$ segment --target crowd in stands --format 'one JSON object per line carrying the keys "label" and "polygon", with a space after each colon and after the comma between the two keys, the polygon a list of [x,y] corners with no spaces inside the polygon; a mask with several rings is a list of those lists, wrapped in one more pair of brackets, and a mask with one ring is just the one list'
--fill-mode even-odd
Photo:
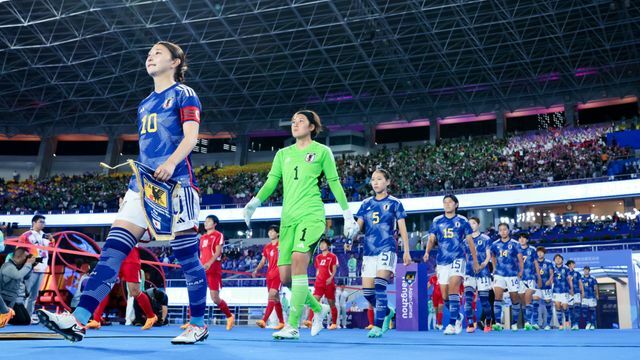
{"label": "crowd in stands", "polygon": [[[537,186],[554,181],[596,178],[609,175],[608,168],[612,160],[630,157],[630,150],[606,143],[606,133],[614,130],[612,125],[566,128],[511,136],[505,139],[484,137],[444,140],[436,146],[427,144],[390,150],[383,147],[370,154],[338,156],[335,161],[349,200],[358,201],[369,195],[369,175],[378,167],[385,167],[392,175],[391,193],[397,196],[432,194],[436,192],[526,184]],[[80,176],[56,176],[46,179],[0,180],[0,210],[4,212],[90,212],[115,211],[118,206],[118,198],[123,195],[129,177],[125,175],[106,175],[87,174]],[[245,203],[261,188],[269,169],[269,164],[220,168],[218,164],[196,169],[204,202],[207,206],[218,195],[227,202]],[[640,169],[640,162],[631,159],[619,167],[618,173],[634,173]],[[323,198],[328,202],[334,199],[325,182],[322,187]],[[280,187],[271,198],[270,202],[278,202],[282,199]]]}

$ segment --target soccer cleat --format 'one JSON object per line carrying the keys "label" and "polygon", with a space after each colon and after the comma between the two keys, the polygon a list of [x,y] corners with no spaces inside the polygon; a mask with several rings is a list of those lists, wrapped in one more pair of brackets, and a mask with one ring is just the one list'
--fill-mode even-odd
{"label": "soccer cleat", "polygon": [[15,315],[15,311],[11,308],[9,308],[7,313],[1,314],[0,315],[0,328],[2,328],[6,326],[9,322]]}
{"label": "soccer cleat", "polygon": [[180,329],[185,330],[190,326],[190,323],[188,322],[180,326]]}
{"label": "soccer cleat", "polygon": [[36,325],[40,323],[38,322],[40,322],[38,317],[35,313],[31,315],[31,325]]}
{"label": "soccer cleat", "polygon": [[540,330],[540,326],[537,324],[533,324],[532,327],[532,329],[537,331]]}
{"label": "soccer cleat", "polygon": [[566,330],[570,330],[571,329],[571,325],[569,321],[566,321],[564,325],[564,329]]}
{"label": "soccer cleat", "polygon": [[564,327],[565,326],[562,325],[558,326],[558,330],[562,331],[563,329],[564,331]]}
{"label": "soccer cleat", "polygon": [[533,330],[533,326],[529,323],[527,321],[524,325],[524,330],[527,331]]}
{"label": "soccer cleat", "polygon": [[229,331],[234,327],[234,324],[235,318],[232,314],[232,316],[226,318],[226,330]]}
{"label": "soccer cleat", "polygon": [[369,338],[378,338],[382,337],[383,333],[384,333],[382,329],[378,327],[374,326],[369,332],[368,335]]}
{"label": "soccer cleat", "polygon": [[444,331],[444,335],[456,335],[457,333],[456,328],[454,325],[448,324]]}
{"label": "soccer cleat", "polygon": [[511,331],[518,331],[518,325],[516,324],[512,324],[511,327]]}
{"label": "soccer cleat", "polygon": [[330,306],[325,304],[321,304],[322,309],[320,313],[314,313],[311,330],[311,336],[315,336],[324,328],[323,323],[324,320],[329,313],[330,311]]}
{"label": "soccer cleat", "polygon": [[278,325],[273,328],[273,329],[278,330],[280,330],[284,328],[285,326],[285,324],[283,323],[279,323]]}
{"label": "soccer cleat", "polygon": [[143,327],[142,326],[142,330],[147,330],[153,327],[156,322],[158,321],[158,317],[156,316],[147,319]]}
{"label": "soccer cleat", "polygon": [[585,330],[590,330],[592,326],[590,323],[587,323],[585,326]]}
{"label": "soccer cleat", "polygon": [[266,323],[262,319],[257,321],[256,320],[256,325],[261,328],[266,328]]}
{"label": "soccer cleat", "polygon": [[393,317],[395,314],[395,310],[391,308],[389,308],[389,314],[386,315],[388,316],[385,316],[382,328],[382,332],[385,333],[390,329],[391,322]]}
{"label": "soccer cleat", "polygon": [[571,328],[571,330],[576,331],[574,330],[579,330],[579,326],[576,324],[577,325],[573,325]]}
{"label": "soccer cleat", "polygon": [[441,324],[436,324],[435,329],[439,331],[443,329],[443,325]]}
{"label": "soccer cleat", "polygon": [[86,326],[87,329],[99,329],[101,328],[101,324],[100,322],[95,320],[91,320]]}
{"label": "soccer cleat", "polygon": [[590,330],[595,330],[596,328],[596,326],[592,324],[591,325]]}
{"label": "soccer cleat", "polygon": [[494,324],[493,323],[492,330],[495,331],[502,331],[504,330],[504,326],[502,324],[498,323]]}
{"label": "soccer cleat", "polygon": [[171,344],[194,344],[197,342],[205,341],[208,337],[208,330],[206,326],[200,327],[195,325],[189,324],[185,330],[181,334],[176,337],[172,339]]}
{"label": "soccer cleat", "polygon": [[545,331],[547,331],[551,330],[551,327],[548,325],[547,324],[544,328]]}
{"label": "soccer cleat", "polygon": [[370,330],[375,326],[371,324],[366,327],[365,326],[365,330]]}
{"label": "soccer cleat", "polygon": [[336,324],[332,324],[326,329],[331,330],[336,330],[338,328]]}
{"label": "soccer cleat", "polygon": [[472,325],[468,325],[466,331],[468,333],[474,333],[476,329],[476,327]]}
{"label": "soccer cleat", "polygon": [[311,328],[312,326],[312,322],[308,320],[304,320],[303,322],[303,326],[307,328]]}
{"label": "soccer cleat", "polygon": [[455,330],[456,334],[458,334],[462,333],[463,325],[463,320],[464,318],[462,314],[459,314],[459,316],[455,323]]}
{"label": "soccer cleat", "polygon": [[488,325],[486,325],[483,330],[486,334],[487,333],[492,331],[492,326]]}
{"label": "soccer cleat", "polygon": [[283,329],[279,331],[272,334],[273,338],[277,339],[278,340],[295,340],[299,339],[299,331],[288,324],[286,324]]}
{"label": "soccer cleat", "polygon": [[51,330],[61,335],[66,339],[72,342],[76,342],[81,341],[84,337],[86,332],[85,328],[81,325],[71,313],[67,312],[57,314],[41,309],[36,312],[42,325]]}

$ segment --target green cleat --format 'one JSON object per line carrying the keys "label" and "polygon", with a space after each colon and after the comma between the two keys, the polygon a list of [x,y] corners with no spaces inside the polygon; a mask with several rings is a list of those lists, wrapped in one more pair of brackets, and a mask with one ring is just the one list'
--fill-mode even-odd
{"label": "green cleat", "polygon": [[504,330],[504,326],[501,324],[497,323],[492,326],[493,331],[500,331]]}
{"label": "green cleat", "polygon": [[393,308],[389,308],[389,313],[384,319],[383,325],[382,328],[382,332],[385,333],[389,330],[389,326],[392,319],[395,314],[395,310]]}
{"label": "green cleat", "polygon": [[368,336],[370,338],[378,338],[382,337],[383,333],[383,330],[380,328],[375,326],[369,331]]}
{"label": "green cleat", "polygon": [[533,326],[529,323],[525,323],[524,328],[525,331],[528,331],[533,330]]}

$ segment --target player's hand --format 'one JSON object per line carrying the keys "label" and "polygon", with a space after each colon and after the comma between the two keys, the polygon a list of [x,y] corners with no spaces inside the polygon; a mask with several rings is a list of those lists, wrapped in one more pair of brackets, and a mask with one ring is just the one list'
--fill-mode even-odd
{"label": "player's hand", "polygon": [[412,259],[410,253],[408,251],[404,251],[403,256],[403,262],[406,267],[412,263]]}
{"label": "player's hand", "polygon": [[330,278],[326,280],[326,285],[330,285],[332,281],[332,279]]}
{"label": "player's hand", "polygon": [[542,281],[540,280],[537,281],[538,288],[541,288],[542,286]]}
{"label": "player's hand", "polygon": [[159,181],[164,181],[170,180],[175,170],[176,165],[170,161],[168,160],[162,164],[158,167],[154,173],[154,178]]}
{"label": "player's hand", "polygon": [[518,278],[521,279],[522,279],[523,273],[522,271],[518,273]]}
{"label": "player's hand", "polygon": [[355,220],[350,210],[343,210],[344,228],[343,232],[344,236],[348,239],[352,239],[358,234],[360,230],[359,226]]}
{"label": "player's hand", "polygon": [[254,278],[258,275],[257,274],[256,271],[252,272],[252,278]]}
{"label": "player's hand", "polygon": [[212,264],[210,263],[206,263],[205,265],[204,263],[204,267],[203,265],[205,271],[208,271]]}
{"label": "player's hand", "polygon": [[428,262],[429,260],[429,253],[427,252],[426,251],[423,257],[424,262]]}
{"label": "player's hand", "polygon": [[261,204],[261,200],[256,197],[253,197],[245,206],[243,209],[243,216],[247,227],[250,227],[251,218],[256,210]]}
{"label": "player's hand", "polygon": [[479,265],[476,260],[476,262],[474,262],[473,267],[475,273],[478,273],[481,269],[480,265]]}

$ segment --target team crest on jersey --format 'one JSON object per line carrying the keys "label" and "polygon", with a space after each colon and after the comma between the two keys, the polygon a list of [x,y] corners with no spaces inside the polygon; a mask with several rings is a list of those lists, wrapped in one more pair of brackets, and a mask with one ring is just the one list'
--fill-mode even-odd
{"label": "team crest on jersey", "polygon": [[458,227],[460,227],[460,222],[456,221],[455,224],[456,229]]}
{"label": "team crest on jersey", "polygon": [[172,97],[168,97],[164,102],[162,106],[163,109],[169,109],[173,104],[173,100],[175,99]]}
{"label": "team crest on jersey", "polygon": [[274,255],[274,250],[271,250],[270,252],[270,256],[273,257]]}
{"label": "team crest on jersey", "polygon": [[316,158],[316,154],[314,153],[307,153],[305,157],[305,161],[309,163],[313,163]]}
{"label": "team crest on jersey", "polygon": [[508,249],[512,249],[512,245],[508,245]]}
{"label": "team crest on jersey", "polygon": [[383,206],[383,210],[385,211],[388,211],[390,207],[390,204],[386,204]]}
{"label": "team crest on jersey", "polygon": [[415,282],[416,276],[416,272],[414,271],[409,271],[405,273],[404,280],[409,286]]}

